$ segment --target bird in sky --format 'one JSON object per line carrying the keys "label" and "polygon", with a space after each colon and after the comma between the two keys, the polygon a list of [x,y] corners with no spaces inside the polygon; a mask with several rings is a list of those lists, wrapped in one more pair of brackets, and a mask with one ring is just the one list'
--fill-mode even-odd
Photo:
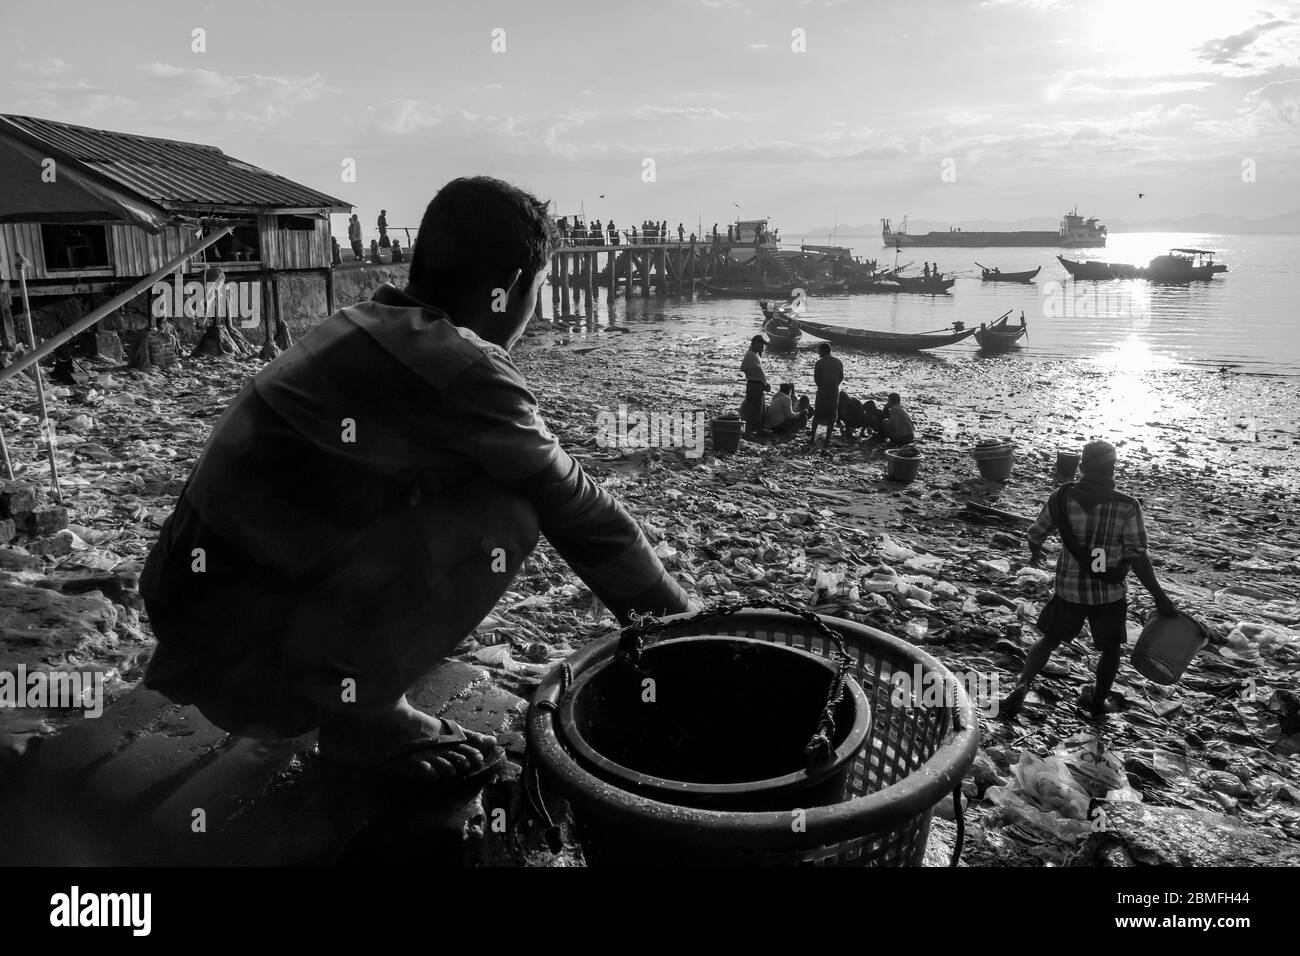
{"label": "bird in sky", "polygon": [[1146,193],[1139,193],[1138,196],[1139,200],[1140,199],[1144,198],[1145,194]]}

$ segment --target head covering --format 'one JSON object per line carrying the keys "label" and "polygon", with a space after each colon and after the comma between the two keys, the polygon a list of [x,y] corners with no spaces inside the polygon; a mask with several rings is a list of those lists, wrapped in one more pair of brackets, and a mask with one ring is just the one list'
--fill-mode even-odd
{"label": "head covering", "polygon": [[767,344],[766,339],[761,335],[755,335],[751,340],[751,348],[756,345],[762,344],[765,345]]}

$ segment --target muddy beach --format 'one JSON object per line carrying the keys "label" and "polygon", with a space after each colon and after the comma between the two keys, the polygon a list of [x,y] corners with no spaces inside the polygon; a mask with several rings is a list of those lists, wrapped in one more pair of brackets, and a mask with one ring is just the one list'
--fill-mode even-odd
{"label": "muddy beach", "polygon": [[[1090,822],[1036,806],[1030,794],[1035,760],[1100,746],[1121,775],[1107,782],[1150,811],[1179,809],[1243,823],[1259,836],[1300,838],[1300,599],[1300,528],[1293,502],[1300,487],[1300,430],[1286,410],[1300,406],[1300,380],[1131,363],[888,358],[843,352],[847,389],[860,398],[902,392],[925,455],[917,481],[905,486],[886,481],[880,451],[836,438],[827,457],[805,450],[802,442],[743,446],[733,457],[689,456],[680,448],[610,448],[597,442],[597,415],[615,410],[733,412],[740,401],[738,365],[749,335],[676,336],[641,329],[578,337],[543,328],[519,346],[515,360],[536,391],[549,426],[596,478],[633,510],[676,578],[705,602],[782,599],[875,626],[923,645],[957,672],[980,677],[981,755],[967,784],[967,863],[1065,863],[1085,846]],[[19,485],[5,485],[7,507],[37,489],[0,560],[6,620],[0,647],[5,665],[100,670],[110,700],[139,681],[153,643],[132,584],[215,420],[257,363],[189,357],[168,371],[144,373],[88,362],[84,382],[55,390],[52,405],[66,516],[53,511],[33,385],[24,375],[0,387],[3,427]],[[1120,447],[1119,487],[1143,499],[1155,568],[1174,601],[1209,625],[1214,637],[1179,685],[1149,683],[1126,663],[1116,684],[1122,710],[1102,732],[1074,716],[1073,704],[1096,658],[1085,639],[1058,653],[1014,723],[996,718],[995,701],[1018,673],[1051,577],[1030,567],[1022,533],[1052,488],[1056,449],[1107,436]],[[489,668],[500,685],[525,696],[543,672],[614,623],[575,576],[543,543],[497,608],[458,650],[460,658]],[[2,760],[18,761],[70,719],[63,711],[0,710]],[[1017,444],[1013,476],[1007,483],[982,481],[967,450],[977,439],[1008,437]],[[815,352],[806,344],[797,353],[765,357],[769,379],[808,389]],[[1135,584],[1129,626],[1134,640],[1150,603]],[[969,500],[1028,520],[972,515]]]}

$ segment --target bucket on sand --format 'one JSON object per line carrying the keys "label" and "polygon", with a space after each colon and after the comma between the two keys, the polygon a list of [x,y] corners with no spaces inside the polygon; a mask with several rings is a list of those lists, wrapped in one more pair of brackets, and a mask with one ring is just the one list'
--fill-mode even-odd
{"label": "bucket on sand", "polygon": [[1131,654],[1131,663],[1144,677],[1157,683],[1166,685],[1176,683],[1192,660],[1209,639],[1204,626],[1185,613],[1180,612],[1177,617],[1171,618],[1152,613]]}
{"label": "bucket on sand", "polygon": [[1061,482],[1068,482],[1073,480],[1081,459],[1081,452],[1061,449],[1057,451],[1056,468],[1056,479]]}
{"label": "bucket on sand", "polygon": [[735,453],[739,448],[744,422],[737,418],[717,418],[711,420],[710,427],[714,455]]}
{"label": "bucket on sand", "polygon": [[1005,481],[1010,477],[1015,446],[1010,442],[989,442],[976,445],[971,450],[981,476],[987,480]]}
{"label": "bucket on sand", "polygon": [[886,477],[890,480],[908,484],[916,478],[923,455],[918,452],[913,455],[904,455],[900,449],[886,449]]}

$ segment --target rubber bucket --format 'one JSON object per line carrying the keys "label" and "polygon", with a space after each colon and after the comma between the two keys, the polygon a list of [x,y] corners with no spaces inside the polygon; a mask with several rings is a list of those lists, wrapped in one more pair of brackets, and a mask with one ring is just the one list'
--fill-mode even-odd
{"label": "rubber bucket", "polygon": [[1058,450],[1056,462],[1056,479],[1061,482],[1068,482],[1073,480],[1081,459],[1081,454],[1077,451]]}
{"label": "rubber bucket", "polygon": [[[785,810],[720,810],[685,806],[673,790],[658,798],[616,782],[607,769],[597,774],[562,724],[560,713],[584,674],[615,659],[621,637],[613,635],[590,642],[544,678],[533,697],[526,728],[531,803],[553,815],[570,810],[588,864],[643,866],[919,866],[923,862],[934,807],[950,800],[975,759],[980,725],[965,687],[940,661],[901,638],[850,620],[818,616],[843,642],[853,662],[849,673],[870,701],[870,726],[866,745],[855,752],[840,803],[797,806],[803,826],[793,828],[788,800],[805,801],[798,792],[764,788]],[[778,610],[748,608],[670,622],[659,634],[662,641],[725,635],[760,641],[829,658],[838,651],[818,626],[801,616]],[[778,696],[760,701],[740,701],[734,714],[723,713],[707,739],[716,750],[707,769],[716,774],[725,760],[716,753],[750,735],[769,745],[786,738],[780,723],[807,720],[786,701],[784,679]],[[919,690],[932,685],[949,689],[942,702],[921,704],[898,691],[903,676]],[[711,695],[728,683],[726,670],[714,675],[707,689]],[[644,685],[637,682],[638,703],[618,702],[620,708],[659,706],[640,702]],[[635,715],[631,727],[646,728],[650,714]],[[742,725],[743,716],[758,713],[759,723]],[[783,756],[776,771],[796,758]],[[804,724],[798,738],[802,742],[810,729]],[[631,747],[615,740],[612,747]]]}
{"label": "rubber bucket", "polygon": [[1176,618],[1168,618],[1154,613],[1148,620],[1131,654],[1131,664],[1146,678],[1156,683],[1167,685],[1176,683],[1196,655],[1208,642],[1208,636],[1202,624],[1181,611]]}
{"label": "rubber bucket", "polygon": [[887,449],[885,453],[886,459],[886,477],[890,480],[908,484],[916,478],[923,455],[907,456],[901,454],[899,450]]}
{"label": "rubber bucket", "polygon": [[619,656],[581,675],[561,703],[559,715],[562,732],[580,760],[593,773],[628,791],[683,806],[725,810],[788,810],[841,802],[852,760],[865,743],[870,729],[870,707],[859,685],[850,678],[835,710],[834,757],[810,768],[804,750],[815,730],[838,668],[830,661],[808,652],[759,640],[727,636],[698,636],[656,643],[644,651],[636,668]]}
{"label": "rubber bucket", "polygon": [[712,439],[712,450],[715,455],[733,453],[738,450],[744,425],[743,421],[739,419],[719,419],[711,419],[710,428]]}
{"label": "rubber bucket", "polygon": [[999,445],[997,446],[978,446],[972,450],[979,472],[984,479],[999,481],[1006,481],[1011,474],[1014,451],[1014,447],[1010,445]]}

